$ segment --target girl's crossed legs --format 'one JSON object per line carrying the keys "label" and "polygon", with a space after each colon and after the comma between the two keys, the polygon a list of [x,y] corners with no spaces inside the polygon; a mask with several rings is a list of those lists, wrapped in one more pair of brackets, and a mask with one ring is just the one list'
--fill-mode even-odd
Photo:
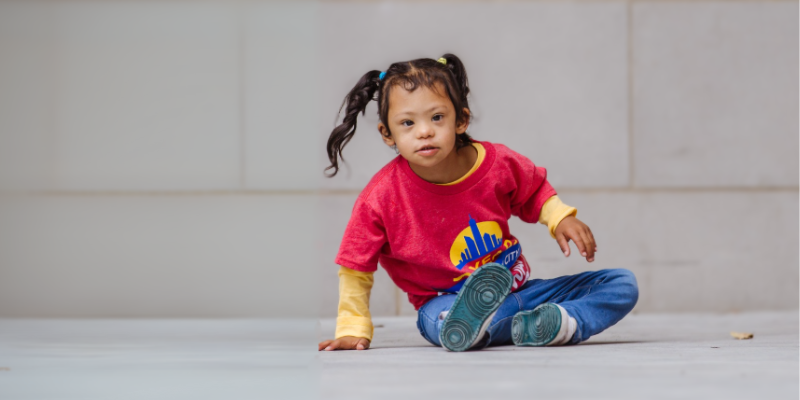
{"label": "girl's crossed legs", "polygon": [[[527,282],[517,291],[509,294],[497,311],[487,331],[489,335],[487,346],[512,344],[511,333],[512,319],[517,312],[531,310],[543,303],[555,303],[564,308],[577,322],[577,330],[568,344],[576,344],[614,325],[632,310],[638,299],[638,288],[635,276],[627,269],[610,269],[583,273],[551,279],[534,279]],[[444,319],[439,316],[449,310],[455,301],[456,295],[449,294],[436,297],[429,301],[419,309],[417,325],[420,332],[427,341],[437,346],[441,346],[439,334]]]}

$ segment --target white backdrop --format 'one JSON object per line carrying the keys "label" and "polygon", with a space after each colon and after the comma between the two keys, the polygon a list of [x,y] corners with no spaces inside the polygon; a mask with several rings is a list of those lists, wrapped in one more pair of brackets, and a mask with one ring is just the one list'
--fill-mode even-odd
{"label": "white backdrop", "polygon": [[[798,4],[792,1],[685,2],[681,1],[473,2],[226,2],[222,1],[128,2],[0,2],[0,273],[0,317],[249,317],[335,314],[337,281],[333,259],[355,197],[371,175],[395,155],[377,138],[375,108],[371,105],[345,155],[349,167],[334,179],[323,178],[325,142],[342,99],[363,73],[403,60],[454,53],[463,59],[471,80],[474,121],[469,132],[477,139],[503,143],[548,168],[550,181],[597,235],[599,250],[596,263],[564,258],[543,227],[512,223],[537,277],[551,277],[592,269],[624,267],[635,271],[641,288],[637,311],[730,311],[798,308]],[[378,273],[372,304],[374,316],[414,312],[382,271]]]}

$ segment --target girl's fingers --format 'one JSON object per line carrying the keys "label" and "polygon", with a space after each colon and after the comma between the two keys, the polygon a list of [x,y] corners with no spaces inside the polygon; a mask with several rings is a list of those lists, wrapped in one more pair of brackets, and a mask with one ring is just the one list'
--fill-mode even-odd
{"label": "girl's fingers", "polygon": [[587,256],[587,252],[585,243],[583,238],[580,233],[572,232],[570,235],[570,237],[573,241],[578,249],[580,254],[585,257]]}
{"label": "girl's fingers", "polygon": [[370,342],[369,340],[363,338],[356,340],[356,338],[348,338],[329,340],[324,341],[319,344],[319,351],[346,350],[365,350],[369,348]]}
{"label": "girl's fingers", "polygon": [[557,234],[556,237],[557,242],[565,256],[567,258],[570,254],[570,250],[568,240],[563,234]]}
{"label": "girl's fingers", "polygon": [[581,236],[583,241],[586,249],[586,253],[585,258],[590,262],[594,260],[594,242],[587,231],[582,231]]}
{"label": "girl's fingers", "polygon": [[321,342],[319,345],[319,351],[322,351],[323,349],[328,350],[327,347],[329,347],[333,341],[334,340],[328,340]]}
{"label": "girl's fingers", "polygon": [[587,228],[587,234],[592,243],[592,246],[595,252],[597,252],[597,244],[592,232],[591,231],[587,225],[586,230]]}
{"label": "girl's fingers", "polygon": [[586,226],[586,230],[587,236],[591,242],[591,246],[594,250],[594,252],[597,252],[597,244],[595,239],[591,230],[588,226]]}

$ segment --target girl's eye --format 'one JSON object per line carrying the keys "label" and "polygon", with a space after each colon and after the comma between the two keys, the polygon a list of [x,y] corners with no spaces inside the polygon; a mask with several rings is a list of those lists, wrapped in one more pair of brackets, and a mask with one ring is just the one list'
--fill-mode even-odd
{"label": "girl's eye", "polygon": [[432,120],[436,122],[439,121],[441,121],[443,117],[443,115],[439,114],[432,116]]}
{"label": "girl's eye", "polygon": [[401,126],[402,125],[406,127],[409,127],[413,125],[413,121],[407,120],[405,120],[401,122]]}

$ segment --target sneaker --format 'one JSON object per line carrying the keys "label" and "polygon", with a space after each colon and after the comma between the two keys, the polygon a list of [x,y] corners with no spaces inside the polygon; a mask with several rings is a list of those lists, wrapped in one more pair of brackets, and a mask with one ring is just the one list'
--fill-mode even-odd
{"label": "sneaker", "polygon": [[508,269],[497,263],[489,263],[479,268],[471,275],[467,279],[458,294],[453,305],[445,317],[440,332],[440,343],[448,350],[457,352],[467,350],[480,342],[498,308],[510,292],[513,282],[513,277]]}
{"label": "sneaker", "polygon": [[511,330],[513,344],[520,346],[541,346],[562,345],[568,343],[576,329],[575,320],[569,316],[564,308],[552,303],[545,303],[538,306],[533,311],[523,311],[519,312],[513,317]]}

